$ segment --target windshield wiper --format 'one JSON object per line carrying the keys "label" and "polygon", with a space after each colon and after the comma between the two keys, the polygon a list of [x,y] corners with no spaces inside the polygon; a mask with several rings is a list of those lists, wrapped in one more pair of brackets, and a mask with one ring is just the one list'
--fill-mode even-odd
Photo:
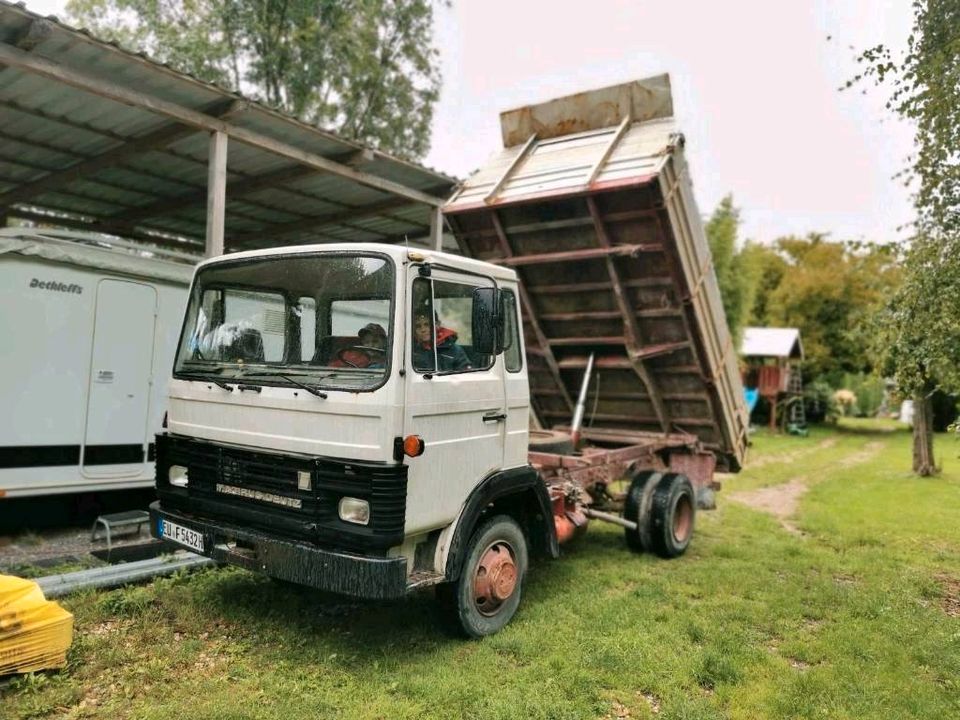
{"label": "windshield wiper", "polygon": [[222,380],[218,378],[206,375],[194,373],[195,374],[187,374],[181,373],[176,377],[193,381],[206,382],[211,382],[232,393],[235,389]]}
{"label": "windshield wiper", "polygon": [[243,373],[242,377],[254,376],[259,377],[278,377],[288,381],[292,384],[305,390],[314,395],[323,399],[327,399],[328,394],[321,391],[307,384],[302,382],[287,374],[276,372],[261,372],[254,371]]}

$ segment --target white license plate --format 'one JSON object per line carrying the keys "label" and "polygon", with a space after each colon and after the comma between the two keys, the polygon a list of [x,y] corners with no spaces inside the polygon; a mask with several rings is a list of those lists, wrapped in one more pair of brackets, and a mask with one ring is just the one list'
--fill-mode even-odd
{"label": "white license plate", "polygon": [[162,537],[187,547],[201,553],[204,551],[203,535],[199,532],[182,526],[165,519],[160,519],[160,533]]}

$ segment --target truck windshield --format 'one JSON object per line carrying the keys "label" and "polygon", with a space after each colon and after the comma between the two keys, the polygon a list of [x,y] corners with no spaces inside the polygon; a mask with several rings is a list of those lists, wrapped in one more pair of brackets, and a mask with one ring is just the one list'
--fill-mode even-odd
{"label": "truck windshield", "polygon": [[198,271],[193,287],[173,374],[192,380],[204,375],[227,382],[242,379],[244,384],[283,385],[368,390],[382,385],[389,372],[394,284],[393,263],[384,256],[369,254],[320,253],[239,260],[214,264]]}

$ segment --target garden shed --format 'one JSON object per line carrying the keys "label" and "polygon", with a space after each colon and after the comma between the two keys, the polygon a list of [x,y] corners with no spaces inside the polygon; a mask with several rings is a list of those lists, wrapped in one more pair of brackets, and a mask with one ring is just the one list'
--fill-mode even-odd
{"label": "garden shed", "polygon": [[801,366],[804,356],[799,328],[746,327],[743,332],[740,350],[743,384],[749,394],[752,390],[770,404],[770,426],[775,428],[778,403],[785,403],[784,423],[801,424],[805,422],[803,415]]}

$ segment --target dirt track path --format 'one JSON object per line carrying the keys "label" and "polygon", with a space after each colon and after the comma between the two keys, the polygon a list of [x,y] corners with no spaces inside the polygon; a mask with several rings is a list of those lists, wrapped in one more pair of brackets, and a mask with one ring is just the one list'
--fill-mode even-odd
{"label": "dirt track path", "polygon": [[[772,515],[777,518],[784,529],[795,535],[804,535],[795,523],[794,519],[800,499],[808,491],[810,486],[821,480],[812,480],[806,475],[798,475],[784,483],[759,489],[732,493],[729,497],[736,502]],[[870,461],[886,444],[880,441],[873,441],[868,443],[860,450],[845,457],[837,465],[845,469]],[[792,462],[812,451],[807,450],[775,456],[755,463],[750,467],[758,467],[775,462]],[[830,438],[818,444],[815,449],[824,449],[836,444],[836,438]]]}
{"label": "dirt track path", "polygon": [[760,458],[755,461],[748,461],[748,466],[750,469],[762,467],[773,464],[790,463],[815,452],[833,447],[839,440],[835,437],[831,437],[823,440],[814,446],[785,453],[771,455]]}

